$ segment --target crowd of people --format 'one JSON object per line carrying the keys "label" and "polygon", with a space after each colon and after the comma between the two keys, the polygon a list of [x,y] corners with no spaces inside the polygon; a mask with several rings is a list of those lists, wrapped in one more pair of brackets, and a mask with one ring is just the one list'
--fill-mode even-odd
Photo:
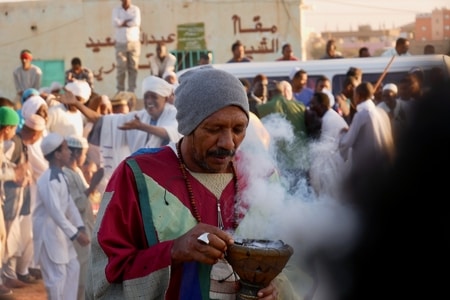
{"label": "crowd of people", "polygon": [[[21,65],[13,73],[17,96],[13,99],[1,98],[0,139],[2,215],[0,221],[2,266],[0,280],[0,297],[10,295],[14,289],[23,287],[43,279],[49,299],[85,299],[85,287],[93,228],[101,197],[109,178],[121,160],[143,147],[159,147],[180,138],[175,117],[177,111],[173,105],[176,80],[173,57],[162,43],[157,45],[157,55],[152,62],[152,70],[155,74],[146,78],[143,83],[142,94],[137,96],[135,92],[140,43],[133,38],[139,35],[140,10],[129,1],[122,1],[122,5],[115,8],[112,14],[113,26],[116,31],[117,81],[117,93],[111,98],[94,91],[94,77],[92,71],[83,65],[79,56],[71,59],[71,67],[66,71],[63,85],[55,82],[48,88],[42,86],[43,71],[32,63],[33,57],[31,51],[27,49],[20,52]],[[144,102],[143,109],[136,109],[138,96]],[[126,92],[125,79],[128,75],[128,87]]]}
{"label": "crowd of people", "polygon": [[[402,37],[396,39],[395,46],[386,50],[381,53],[381,56],[391,57],[394,56],[412,56],[409,50],[410,44],[409,39]],[[244,46],[241,41],[237,40],[231,47],[232,57],[227,63],[244,62],[251,62],[253,57],[246,55]],[[319,59],[338,59],[346,57],[337,49],[337,42],[333,39],[329,39],[326,43],[324,53]],[[281,49],[282,56],[276,59],[276,61],[299,61],[300,59],[294,55],[293,49],[291,43],[284,43]],[[366,57],[372,57],[369,47],[363,46],[358,49],[358,53],[357,57],[363,58]],[[426,44],[423,49],[423,54],[428,55],[432,55],[437,53],[433,44]]]}
{"label": "crowd of people", "polygon": [[[113,23],[116,29],[117,93],[110,98],[95,91],[93,74],[77,56],[72,59],[70,69],[66,71],[64,85],[56,84],[43,90],[41,86],[42,71],[32,63],[31,50],[20,51],[21,65],[13,73],[17,94],[16,99],[0,98],[0,194],[2,202],[0,221],[0,256],[2,260],[0,283],[0,297],[42,278],[49,299],[163,298],[168,299],[235,299],[239,280],[226,260],[226,249],[234,243],[232,234],[251,205],[241,197],[251,180],[245,168],[245,157],[256,147],[267,150],[273,141],[271,117],[277,116],[288,122],[294,144],[276,139],[277,165],[261,179],[270,181],[295,176],[285,188],[292,191],[300,178],[305,179],[316,198],[327,197],[342,201],[352,201],[363,193],[362,188],[373,184],[369,171],[376,170],[375,174],[387,174],[396,163],[396,144],[401,144],[413,121],[422,98],[434,90],[423,86],[423,71],[416,67],[398,82],[374,83],[361,81],[364,70],[350,67],[340,93],[333,95],[329,78],[324,76],[316,80],[314,89],[307,87],[308,71],[295,66],[288,75],[289,81],[274,81],[259,73],[251,83],[208,66],[211,57],[203,56],[205,66],[188,72],[177,78],[175,71],[176,57],[169,53],[164,43],[156,46],[157,55],[150,57],[151,73],[143,79],[140,95],[135,94],[140,41],[139,40],[140,10],[128,0],[113,10]],[[255,296],[261,299],[301,299],[282,273]],[[239,40],[231,46],[233,56],[228,62],[251,62]],[[384,55],[408,55],[408,40],[399,38],[394,49]],[[323,60],[342,58],[334,41],[329,40]],[[285,44],[277,61],[296,60],[290,44]],[[361,57],[371,56],[366,47],[359,52]],[[434,70],[436,86],[441,79],[439,70]],[[306,293],[312,298],[316,286]],[[254,141],[260,142],[258,146],[247,147]],[[318,282],[315,271],[310,274]]]}
{"label": "crowd of people", "polygon": [[[1,291],[7,294],[12,289],[34,283],[41,275],[51,299],[84,299],[86,293],[96,300],[99,290],[113,296],[118,290],[114,287],[127,279],[130,296],[148,291],[140,288],[143,280],[151,285],[165,278],[166,284],[158,284],[157,293],[168,293],[176,297],[182,292],[198,293],[211,284],[199,280],[197,289],[183,283],[202,265],[213,265],[222,258],[233,238],[227,232],[233,228],[233,207],[239,181],[239,148],[249,122],[264,127],[267,119],[278,114],[291,124],[296,143],[294,149],[285,145],[279,150],[290,175],[304,176],[318,197],[344,198],[355,184],[367,185],[363,171],[371,168],[388,169],[394,160],[395,144],[406,130],[414,105],[424,93],[420,70],[414,69],[399,82],[382,84],[381,98],[376,100],[374,85],[361,81],[363,71],[351,67],[341,93],[333,96],[328,78],[319,78],[314,91],[306,87],[307,71],[295,67],[289,75],[290,81],[275,82],[260,73],[247,88],[243,82],[224,72],[206,67],[197,71],[188,72],[173,84],[157,76],[149,75],[142,83],[143,108],[136,111],[136,96],[130,92],[119,93],[111,99],[93,92],[88,73],[82,77],[71,70],[63,93],[42,94],[34,88],[24,89],[20,110],[15,110],[13,101],[3,99],[0,117],[2,133],[2,163],[5,167],[2,176],[4,246]],[[173,216],[181,213],[187,217],[172,219],[160,205],[151,201],[158,198],[175,209]],[[286,289],[275,284],[261,291],[262,295],[276,295]],[[194,240],[204,232],[208,233],[209,245],[199,245]],[[147,219],[139,219],[144,215],[153,216],[153,227],[148,228]],[[296,162],[296,157],[306,155],[310,161],[306,164]],[[99,205],[101,213],[94,230],[95,214]],[[82,70],[80,59],[73,59],[75,67]],[[354,174],[352,183],[344,181],[349,174]],[[166,257],[166,263],[160,259],[155,261],[151,257]],[[100,275],[104,276],[103,281],[95,279]],[[208,179],[210,174],[222,174]],[[164,275],[170,269],[178,271]],[[125,210],[128,220],[123,220]]]}

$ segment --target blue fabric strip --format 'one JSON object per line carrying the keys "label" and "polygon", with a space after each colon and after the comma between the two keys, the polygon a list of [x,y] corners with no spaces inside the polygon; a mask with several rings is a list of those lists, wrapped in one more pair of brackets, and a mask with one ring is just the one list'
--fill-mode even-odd
{"label": "blue fabric strip", "polygon": [[202,300],[200,285],[198,270],[198,266],[196,262],[189,262],[183,264],[183,272],[181,285],[180,292],[180,300]]}

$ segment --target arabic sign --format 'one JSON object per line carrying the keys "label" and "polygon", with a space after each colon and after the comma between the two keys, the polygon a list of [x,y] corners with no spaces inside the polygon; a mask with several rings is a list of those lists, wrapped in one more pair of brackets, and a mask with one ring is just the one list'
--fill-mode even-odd
{"label": "arabic sign", "polygon": [[178,37],[177,50],[182,51],[198,50],[202,50],[206,49],[205,32],[204,23],[191,23],[187,24],[181,24],[177,26],[177,35]]}
{"label": "arabic sign", "polygon": [[[181,24],[177,26],[178,39],[175,33],[171,33],[166,36],[161,35],[159,39],[154,35],[142,32],[140,40],[142,45],[154,44],[162,42],[167,44],[172,43],[177,39],[177,49],[180,53],[192,51],[199,53],[203,52],[207,53],[205,37],[205,28],[204,23],[190,23],[186,24]],[[274,36],[278,29],[276,25],[268,26],[264,27],[260,20],[260,16],[253,16],[254,27],[243,28],[241,25],[241,17],[235,14],[231,18],[235,36],[237,33],[244,34],[260,34],[261,39],[256,46],[244,46],[246,54],[264,54],[277,53],[279,50],[279,42],[278,38]],[[92,48],[93,53],[98,53],[102,47],[113,47],[116,41],[110,37],[107,37],[102,40],[89,37],[89,42],[84,45],[88,48]],[[112,73],[115,70],[116,66],[113,62],[110,68],[100,67],[96,73],[94,70],[94,76],[98,81],[102,81],[104,75]],[[185,60],[192,65],[197,64],[198,58],[177,57],[183,65]],[[149,63],[138,65],[138,69],[149,69]],[[147,59],[155,53],[148,53],[144,55]]]}
{"label": "arabic sign", "polygon": [[[164,43],[166,44],[174,42],[176,36],[174,33],[170,33],[167,37],[161,36],[161,39],[157,39],[152,33],[150,40],[148,33],[143,32],[140,39],[141,44],[145,45],[149,44]],[[100,52],[100,47],[111,47],[115,45],[115,40],[114,40],[110,37],[106,37],[104,42],[98,39],[95,42],[90,36],[89,39],[89,43],[84,44],[88,48],[92,48],[93,53]]]}
{"label": "arabic sign", "polygon": [[235,36],[237,32],[241,33],[256,32],[261,32],[259,33],[266,32],[271,32],[272,34],[276,33],[278,29],[277,26],[273,25],[270,27],[263,27],[262,23],[260,21],[260,16],[254,16],[253,21],[255,24],[254,28],[242,28],[241,25],[241,19],[238,15],[234,15],[232,16],[234,31]]}
{"label": "arabic sign", "polygon": [[[240,33],[244,34],[251,33],[268,33],[272,35],[276,33],[278,29],[276,25],[273,25],[268,27],[264,27],[260,21],[261,20],[260,16],[253,16],[253,22],[255,22],[254,28],[251,27],[247,28],[242,28],[241,23],[241,18],[237,15],[232,15],[234,34]],[[256,47],[252,46],[248,47],[244,45],[245,53],[248,54],[260,54],[277,53],[279,49],[279,42],[278,38],[272,38],[271,43],[271,48],[268,47],[268,37],[263,36],[258,46]]]}

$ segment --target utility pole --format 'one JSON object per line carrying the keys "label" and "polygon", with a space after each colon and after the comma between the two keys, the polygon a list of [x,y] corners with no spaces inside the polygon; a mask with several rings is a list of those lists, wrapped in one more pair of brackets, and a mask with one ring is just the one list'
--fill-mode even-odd
{"label": "utility pole", "polygon": [[307,57],[306,54],[306,45],[307,33],[305,29],[305,22],[304,11],[312,9],[312,6],[308,5],[304,3],[304,0],[300,0],[299,9],[300,13],[299,16],[300,22],[299,26],[300,30],[299,29],[300,51],[301,49],[300,58],[303,61],[305,61]]}

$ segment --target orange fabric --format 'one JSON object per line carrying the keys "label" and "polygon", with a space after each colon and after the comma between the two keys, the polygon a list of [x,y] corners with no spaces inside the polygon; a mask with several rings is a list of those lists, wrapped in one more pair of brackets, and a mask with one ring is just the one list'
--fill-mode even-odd
{"label": "orange fabric", "polygon": [[33,60],[32,59],[32,54],[28,52],[25,52],[21,54],[21,59]]}

